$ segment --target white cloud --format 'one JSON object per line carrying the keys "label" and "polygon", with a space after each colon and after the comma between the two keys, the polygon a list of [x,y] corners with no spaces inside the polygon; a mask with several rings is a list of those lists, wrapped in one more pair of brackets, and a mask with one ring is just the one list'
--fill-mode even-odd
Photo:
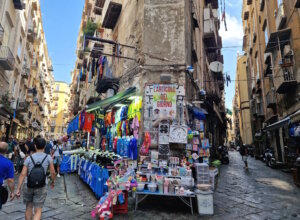
{"label": "white cloud", "polygon": [[240,7],[242,5],[243,1],[244,0],[227,0],[225,4],[229,6],[230,7]]}
{"label": "white cloud", "polygon": [[241,21],[241,19],[238,20],[237,18],[228,14],[226,14],[226,18],[227,30],[226,32],[225,29],[224,22],[221,22],[221,26],[220,31],[219,33],[222,38],[223,44],[228,45],[228,44],[233,45],[242,45],[243,37],[243,27]]}

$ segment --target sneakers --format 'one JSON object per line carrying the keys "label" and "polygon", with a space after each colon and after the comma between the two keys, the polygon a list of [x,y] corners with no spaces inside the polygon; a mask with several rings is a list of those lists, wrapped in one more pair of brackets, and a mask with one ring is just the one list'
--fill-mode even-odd
{"label": "sneakers", "polygon": [[57,177],[60,178],[61,177],[60,174],[57,174]]}

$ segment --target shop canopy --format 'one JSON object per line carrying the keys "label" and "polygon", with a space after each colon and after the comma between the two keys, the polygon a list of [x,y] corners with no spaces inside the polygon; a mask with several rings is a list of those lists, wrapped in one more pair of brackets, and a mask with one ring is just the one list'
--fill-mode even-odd
{"label": "shop canopy", "polygon": [[270,131],[281,128],[282,127],[288,124],[289,124],[290,120],[290,117],[287,117],[270,125],[264,128],[265,131]]}
{"label": "shop canopy", "polygon": [[89,112],[99,109],[105,109],[115,104],[121,103],[123,101],[134,95],[136,92],[136,87],[131,87],[126,90],[122,92],[120,92],[113,96],[99,101],[91,104],[86,107],[86,111]]}
{"label": "shop canopy", "polygon": [[268,53],[274,51],[276,48],[277,50],[279,46],[281,47],[289,42],[291,31],[291,29],[285,29],[275,32],[271,33],[270,36],[268,43],[265,50],[265,53]]}

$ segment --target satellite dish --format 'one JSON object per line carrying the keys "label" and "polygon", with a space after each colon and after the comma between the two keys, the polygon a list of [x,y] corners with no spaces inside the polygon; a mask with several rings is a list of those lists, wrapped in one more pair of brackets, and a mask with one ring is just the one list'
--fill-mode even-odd
{"label": "satellite dish", "polygon": [[211,62],[210,65],[210,70],[214,72],[223,72],[223,64],[222,63],[218,61],[213,61],[215,62]]}

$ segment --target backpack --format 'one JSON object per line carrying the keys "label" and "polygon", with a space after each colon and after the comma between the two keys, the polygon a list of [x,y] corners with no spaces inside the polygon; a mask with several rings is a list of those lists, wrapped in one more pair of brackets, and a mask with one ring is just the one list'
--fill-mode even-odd
{"label": "backpack", "polygon": [[46,155],[42,161],[41,163],[35,163],[31,155],[30,157],[34,165],[34,166],[28,176],[27,185],[28,188],[40,188],[46,185],[46,174],[44,169],[42,166],[42,165],[46,159],[48,155]]}

